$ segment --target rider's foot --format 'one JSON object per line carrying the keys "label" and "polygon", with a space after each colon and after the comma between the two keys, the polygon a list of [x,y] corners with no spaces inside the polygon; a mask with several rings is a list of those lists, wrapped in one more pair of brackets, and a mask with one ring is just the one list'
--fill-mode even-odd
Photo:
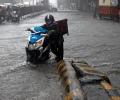
{"label": "rider's foot", "polygon": [[58,62],[62,60],[64,60],[59,58],[60,57],[55,57],[55,61]]}

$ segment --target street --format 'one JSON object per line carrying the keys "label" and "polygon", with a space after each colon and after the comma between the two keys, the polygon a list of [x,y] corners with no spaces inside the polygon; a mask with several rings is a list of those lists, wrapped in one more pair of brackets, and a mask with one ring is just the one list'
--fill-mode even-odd
{"label": "street", "polygon": [[[50,62],[44,63],[40,65],[36,68],[31,68],[25,64],[26,59],[25,46],[27,43],[28,34],[25,30],[30,27],[44,23],[44,17],[49,13],[45,13],[36,17],[23,20],[19,23],[5,23],[0,25],[0,35],[1,33],[0,42],[0,100],[63,100],[63,93],[64,89],[62,89],[59,81],[59,77],[56,70],[55,63],[53,63],[54,58],[53,60],[52,58]],[[107,74],[110,79],[112,83],[120,93],[120,57],[120,24],[107,20],[103,20],[95,19],[89,14],[77,11],[71,12],[67,11],[69,12],[62,12],[50,13],[52,14],[54,15],[56,20],[67,18],[68,20],[69,32],[69,36],[65,35],[64,38],[64,58],[72,58],[80,60],[84,60],[89,64],[93,66],[98,70]],[[88,95],[89,100],[109,100],[107,95],[105,95],[99,87],[98,88],[99,91],[93,90],[93,86],[89,87],[91,88],[85,87],[86,92]],[[101,94],[97,93],[101,91]]]}

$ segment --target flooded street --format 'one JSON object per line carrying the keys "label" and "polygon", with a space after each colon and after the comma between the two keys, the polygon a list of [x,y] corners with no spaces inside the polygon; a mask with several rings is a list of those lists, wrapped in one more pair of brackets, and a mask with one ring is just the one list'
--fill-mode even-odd
{"label": "flooded street", "polygon": [[[36,68],[31,68],[25,64],[26,59],[25,46],[27,43],[28,34],[25,30],[30,27],[44,23],[44,17],[49,13],[45,13],[36,17],[23,20],[19,23],[5,23],[0,25],[0,35],[1,33],[0,42],[0,100],[63,100],[63,96],[62,92],[63,90],[61,87],[59,79],[54,62],[47,62],[43,64],[41,64]],[[73,58],[81,60],[85,60],[87,63],[93,66],[98,70],[107,74],[110,79],[112,84],[116,87],[120,94],[120,91],[120,55],[120,24],[111,21],[105,20],[94,19],[90,14],[75,11],[73,12],[60,12],[52,13],[55,17],[56,20],[67,18],[68,20],[69,32],[69,36],[64,36],[65,39],[64,44],[64,57],[67,58]],[[88,92],[86,92],[90,98],[89,100],[108,100],[108,95],[107,97],[104,93],[106,91],[102,91],[99,87],[96,86],[99,91],[95,91],[93,86],[87,87],[87,85],[84,89]],[[103,93],[104,96],[105,95],[103,99],[99,99]],[[97,93],[100,91],[102,94]],[[89,91],[93,91],[93,93],[91,92]]]}

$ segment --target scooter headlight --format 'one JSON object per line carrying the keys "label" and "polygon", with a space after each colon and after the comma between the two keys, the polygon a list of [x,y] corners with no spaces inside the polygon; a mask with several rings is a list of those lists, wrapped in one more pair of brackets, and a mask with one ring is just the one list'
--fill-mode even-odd
{"label": "scooter headlight", "polygon": [[31,50],[34,50],[35,49],[35,45],[31,44],[27,47]]}
{"label": "scooter headlight", "polygon": [[18,17],[17,13],[15,16],[16,17]]}
{"label": "scooter headlight", "polygon": [[16,14],[16,11],[13,11],[14,14]]}

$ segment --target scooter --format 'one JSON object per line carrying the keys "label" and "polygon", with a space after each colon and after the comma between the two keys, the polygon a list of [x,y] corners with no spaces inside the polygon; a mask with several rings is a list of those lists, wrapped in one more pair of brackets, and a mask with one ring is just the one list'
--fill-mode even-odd
{"label": "scooter", "polygon": [[27,29],[27,31],[30,31],[30,34],[28,40],[27,46],[25,48],[26,50],[27,62],[29,62],[33,64],[38,64],[47,60],[50,58],[50,54],[49,56],[50,51],[49,42],[47,38],[46,38],[48,31],[49,30],[47,30],[41,26],[35,26],[35,27]]}
{"label": "scooter", "polygon": [[19,16],[17,12],[18,11],[12,11],[11,14],[11,21],[14,22],[19,22],[20,20]]}

